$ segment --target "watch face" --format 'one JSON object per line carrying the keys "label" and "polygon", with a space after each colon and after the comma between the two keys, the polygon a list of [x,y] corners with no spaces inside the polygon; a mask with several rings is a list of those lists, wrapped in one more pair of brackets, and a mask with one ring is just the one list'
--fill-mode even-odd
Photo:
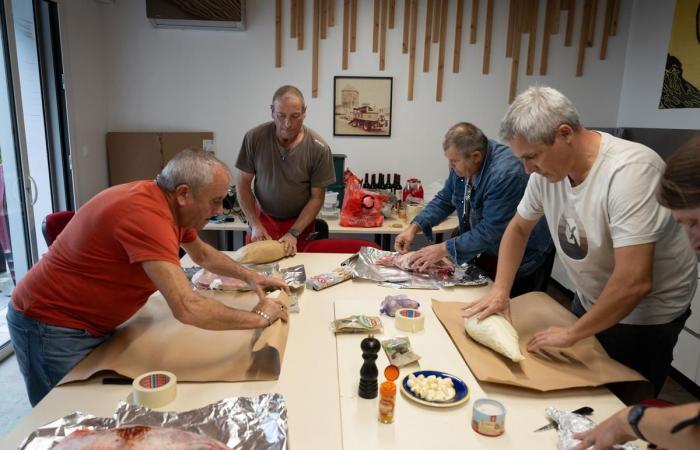
{"label": "watch face", "polygon": [[291,235],[297,239],[300,234],[301,233],[297,230],[295,229],[291,229],[287,232]]}

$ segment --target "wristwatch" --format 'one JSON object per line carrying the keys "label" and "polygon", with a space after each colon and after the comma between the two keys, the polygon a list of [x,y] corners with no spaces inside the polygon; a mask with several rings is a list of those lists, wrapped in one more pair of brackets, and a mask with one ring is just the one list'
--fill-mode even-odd
{"label": "wristwatch", "polygon": [[629,411],[627,419],[630,426],[634,433],[638,438],[642,440],[647,441],[647,440],[639,429],[639,423],[643,416],[645,411],[648,406],[646,405],[637,404],[632,406]]}
{"label": "wristwatch", "polygon": [[290,228],[288,231],[289,234],[295,238],[298,238],[301,233],[300,232],[300,231],[294,228]]}

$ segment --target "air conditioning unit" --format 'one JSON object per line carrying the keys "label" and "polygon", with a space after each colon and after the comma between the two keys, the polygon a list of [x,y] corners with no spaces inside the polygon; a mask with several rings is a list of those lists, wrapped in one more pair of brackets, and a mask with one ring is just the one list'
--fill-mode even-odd
{"label": "air conditioning unit", "polygon": [[154,26],[165,28],[179,28],[245,31],[245,0],[146,0],[147,16]]}

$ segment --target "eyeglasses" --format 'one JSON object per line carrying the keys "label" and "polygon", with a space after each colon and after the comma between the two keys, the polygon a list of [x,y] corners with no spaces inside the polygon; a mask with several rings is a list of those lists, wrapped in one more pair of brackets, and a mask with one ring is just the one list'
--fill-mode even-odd
{"label": "eyeglasses", "polygon": [[275,113],[275,117],[277,121],[283,122],[287,120],[291,122],[296,122],[302,119],[304,114],[302,113],[294,113],[289,115],[282,113],[277,112],[279,113]]}

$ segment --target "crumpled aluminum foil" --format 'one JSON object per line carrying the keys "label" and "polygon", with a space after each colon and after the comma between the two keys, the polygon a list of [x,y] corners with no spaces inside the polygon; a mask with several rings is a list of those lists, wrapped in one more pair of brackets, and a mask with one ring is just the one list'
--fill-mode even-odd
{"label": "crumpled aluminum foil", "polygon": [[280,270],[284,281],[289,286],[291,293],[289,312],[296,313],[300,311],[298,300],[304,290],[306,281],[306,274],[304,265],[298,265],[285,268]]}
{"label": "crumpled aluminum foil", "polygon": [[[563,411],[550,406],[544,409],[551,419],[557,422],[559,429],[558,450],[570,450],[581,442],[573,437],[573,434],[589,430],[595,427],[596,423],[589,418],[579,414]],[[635,450],[636,446],[630,443],[612,446],[613,449],[631,450]]]}
{"label": "crumpled aluminum foil", "polygon": [[23,441],[18,450],[48,450],[78,429],[103,430],[132,425],[144,425],[154,427],[177,428],[216,439],[234,449],[286,449],[288,440],[288,428],[286,404],[281,393],[274,394],[264,394],[254,397],[236,397],[226,398],[198,409],[182,412],[162,412],[124,402],[120,402],[112,418],[102,418],[79,412],[76,412],[56,420],[35,430]]}
{"label": "crumpled aluminum foil", "polygon": [[359,253],[353,269],[353,276],[379,282],[381,286],[397,288],[424,289],[438,289],[442,287],[461,286],[481,286],[488,283],[488,278],[482,270],[472,264],[463,264],[455,267],[454,273],[448,280],[439,280],[427,274],[405,271],[400,268],[377,265],[376,261],[383,257],[397,255],[397,253],[380,250],[370,247],[362,247]]}

